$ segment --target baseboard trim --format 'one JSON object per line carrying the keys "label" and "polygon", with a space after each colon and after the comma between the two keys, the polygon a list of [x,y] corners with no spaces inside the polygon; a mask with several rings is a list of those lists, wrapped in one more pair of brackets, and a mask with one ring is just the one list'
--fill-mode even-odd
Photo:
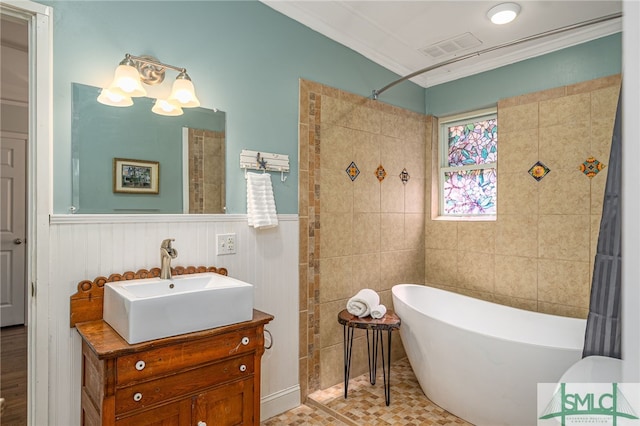
{"label": "baseboard trim", "polygon": [[261,422],[265,420],[280,414],[298,406],[301,404],[301,398],[300,385],[291,387],[261,398]]}

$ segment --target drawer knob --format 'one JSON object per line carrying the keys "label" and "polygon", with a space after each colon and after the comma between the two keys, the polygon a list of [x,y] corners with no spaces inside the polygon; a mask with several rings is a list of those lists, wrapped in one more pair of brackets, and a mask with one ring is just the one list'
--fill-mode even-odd
{"label": "drawer knob", "polygon": [[141,360],[140,360],[136,362],[135,366],[136,370],[141,371],[145,368],[146,364],[145,361]]}
{"label": "drawer knob", "polygon": [[243,337],[241,341],[242,344],[246,346],[247,345],[248,345],[250,341],[249,337]]}
{"label": "drawer knob", "polygon": [[133,400],[137,402],[139,402],[142,398],[143,397],[142,393],[138,392],[133,395]]}
{"label": "drawer knob", "polygon": [[242,364],[239,368],[241,372],[245,372],[247,369],[246,365]]}
{"label": "drawer knob", "polygon": [[207,423],[203,421],[198,421],[197,426],[207,426]]}

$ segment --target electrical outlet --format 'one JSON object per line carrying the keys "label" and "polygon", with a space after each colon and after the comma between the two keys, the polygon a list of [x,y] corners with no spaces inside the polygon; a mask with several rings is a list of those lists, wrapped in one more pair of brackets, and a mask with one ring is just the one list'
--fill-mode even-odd
{"label": "electrical outlet", "polygon": [[236,253],[236,236],[235,232],[230,234],[216,234],[217,240],[217,255],[221,255],[234,254]]}

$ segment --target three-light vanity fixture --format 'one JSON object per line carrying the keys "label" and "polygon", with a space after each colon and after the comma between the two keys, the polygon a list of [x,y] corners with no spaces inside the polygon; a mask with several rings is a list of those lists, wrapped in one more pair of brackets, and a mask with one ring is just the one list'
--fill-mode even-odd
{"label": "three-light vanity fixture", "polygon": [[145,97],[147,93],[142,83],[153,85],[163,83],[166,69],[171,69],[179,72],[173,84],[171,93],[167,99],[156,99],[152,111],[157,114],[169,116],[178,116],[183,114],[182,108],[189,108],[201,106],[196,96],[193,84],[185,69],[163,63],[150,56],[134,56],[127,53],[116,69],[113,81],[109,87],[103,89],[97,99],[102,104],[119,107],[127,107],[133,105],[133,97]]}

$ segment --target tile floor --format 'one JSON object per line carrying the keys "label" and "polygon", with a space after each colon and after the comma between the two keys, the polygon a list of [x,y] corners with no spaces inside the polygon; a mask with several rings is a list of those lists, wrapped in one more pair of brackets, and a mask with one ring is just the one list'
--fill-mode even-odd
{"label": "tile floor", "polygon": [[299,425],[368,426],[386,426],[467,425],[471,425],[430,402],[422,391],[406,358],[395,362],[392,366],[391,381],[391,406],[385,406],[383,383],[381,368],[375,385],[370,385],[368,373],[350,380],[347,400],[344,396],[344,385],[341,383],[330,388],[316,392],[310,395],[306,403],[289,411],[262,422],[261,426]]}

